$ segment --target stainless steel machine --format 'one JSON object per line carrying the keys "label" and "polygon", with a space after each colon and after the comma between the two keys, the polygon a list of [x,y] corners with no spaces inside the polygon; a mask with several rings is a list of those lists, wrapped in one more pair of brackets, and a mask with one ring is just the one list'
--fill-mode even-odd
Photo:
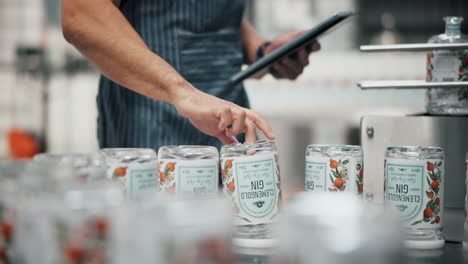
{"label": "stainless steel machine", "polygon": [[[464,165],[465,161],[465,154],[468,150],[468,116],[433,116],[425,114],[410,114],[405,116],[364,116],[361,120],[361,143],[363,148],[366,179],[364,185],[364,191],[365,199],[383,203],[384,165],[384,156],[385,148],[389,146],[433,146],[442,147],[445,152],[445,177],[444,210],[444,236],[447,241],[456,242],[462,242],[464,231],[464,204],[465,195],[464,191],[465,179]],[[358,84],[363,89],[426,89],[433,86],[442,87],[449,89],[463,87],[468,87],[468,82],[455,82],[433,83],[422,81],[364,81]],[[369,52],[394,51],[427,51],[437,49],[468,49],[468,44],[426,44],[416,45],[407,45],[362,46],[360,51]]]}

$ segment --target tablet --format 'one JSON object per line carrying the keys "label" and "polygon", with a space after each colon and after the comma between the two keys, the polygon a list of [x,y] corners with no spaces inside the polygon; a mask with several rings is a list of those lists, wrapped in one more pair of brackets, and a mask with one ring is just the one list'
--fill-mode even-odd
{"label": "tablet", "polygon": [[244,70],[231,77],[229,84],[231,85],[235,85],[251,77],[261,76],[269,71],[270,66],[278,61],[282,58],[291,54],[303,47],[311,43],[320,36],[331,28],[348,18],[354,15],[355,13],[351,11],[346,12],[341,12],[334,15],[323,21],[313,28],[270,53],[259,59]]}

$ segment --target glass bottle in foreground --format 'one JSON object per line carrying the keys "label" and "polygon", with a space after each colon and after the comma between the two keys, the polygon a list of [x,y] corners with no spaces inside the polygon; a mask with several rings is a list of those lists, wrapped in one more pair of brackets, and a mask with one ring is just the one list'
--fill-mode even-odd
{"label": "glass bottle in foreground", "polygon": [[405,245],[410,248],[420,248],[424,249],[439,248],[444,246],[444,240],[441,233],[443,226],[443,198],[445,178],[444,175],[444,153],[443,149],[436,147],[400,146],[396,147],[387,147],[385,155],[384,172],[385,176],[384,185],[384,198],[385,206],[394,210],[399,213],[405,234]]}
{"label": "glass bottle in foreground", "polygon": [[35,196],[25,197],[18,211],[17,223],[18,231],[15,235],[16,242],[15,251],[18,255],[18,263],[92,263],[101,264],[110,263],[108,251],[112,238],[109,233],[113,228],[114,219],[110,217],[112,211],[121,206],[123,199],[121,188],[108,183],[90,184],[79,184],[64,185],[59,192],[46,192]]}
{"label": "glass bottle in foreground", "polygon": [[279,205],[282,199],[278,158],[278,151],[274,141],[258,141],[254,144],[233,144],[223,146],[221,150],[221,175],[224,188],[223,192],[229,199],[232,203],[233,207],[234,223],[238,228],[235,236],[250,239],[267,238],[271,236],[268,231],[267,224],[273,223],[278,215]]}
{"label": "glass bottle in foreground", "polygon": [[[428,82],[441,82],[468,81],[468,50],[436,50],[427,53],[427,73],[426,78]],[[432,114],[450,114],[461,115],[468,114],[468,87],[450,89],[438,88],[428,89],[426,96],[427,102],[426,107],[428,112]],[[468,36],[461,34],[461,24],[464,18],[460,17],[449,16],[444,18],[446,25],[445,33],[434,36],[429,39],[429,43],[463,43],[468,42]]]}
{"label": "glass bottle in foreground", "polygon": [[0,263],[12,263],[15,257],[13,248],[14,244],[14,234],[17,227],[15,226],[16,220],[16,212],[20,203],[19,194],[20,189],[19,179],[20,175],[24,170],[28,162],[24,162],[9,160],[2,160],[0,163]]}
{"label": "glass bottle in foreground", "polygon": [[81,182],[93,182],[102,181],[106,180],[107,171],[107,167],[103,156],[96,153],[96,154],[73,153],[67,154],[59,154],[43,153],[35,156],[33,160],[36,162],[44,163],[61,164],[68,165],[73,168],[74,173],[76,178]]}
{"label": "glass bottle in foreground", "polygon": [[312,263],[318,264],[377,263],[385,264],[404,263],[402,252],[398,216],[376,204],[364,203],[352,193],[306,192],[297,195],[291,199],[285,207],[281,217],[279,227],[281,240],[280,249],[276,254],[274,263],[291,264],[305,264]]}

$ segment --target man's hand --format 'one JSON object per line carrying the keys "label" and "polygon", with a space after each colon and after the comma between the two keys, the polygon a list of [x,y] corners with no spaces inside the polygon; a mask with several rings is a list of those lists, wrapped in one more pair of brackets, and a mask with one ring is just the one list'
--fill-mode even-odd
{"label": "man's hand", "polygon": [[255,143],[256,139],[256,128],[259,128],[267,138],[271,140],[275,139],[271,128],[265,120],[257,113],[251,110],[244,108],[232,103],[207,94],[195,89],[191,93],[183,98],[173,103],[179,113],[186,118],[199,130],[208,135],[216,137],[221,140],[224,144],[229,144],[238,142],[234,136],[241,133],[245,133],[246,137],[246,143],[251,144]]}
{"label": "man's hand", "polygon": [[102,73],[115,82],[145,96],[172,104],[182,116],[186,118],[197,128],[206,134],[216,137],[226,144],[237,142],[233,135],[246,133],[246,143],[254,143],[256,139],[256,128],[260,129],[268,139],[274,139],[270,126],[259,114],[202,92],[191,85],[170,65],[162,58],[152,52],[116,6],[119,0],[62,0],[62,27],[65,38],[82,52]]}
{"label": "man's hand", "polygon": [[[310,53],[320,50],[320,45],[316,40],[308,46],[304,48],[302,48],[296,52],[282,59],[271,68],[271,73],[277,78],[286,78],[292,80],[296,79],[303,71],[303,70],[309,63],[309,57]],[[276,49],[296,38],[306,31],[300,31],[298,32],[288,33],[280,36],[274,39],[269,46],[266,47],[264,51],[265,55],[269,54]]]}

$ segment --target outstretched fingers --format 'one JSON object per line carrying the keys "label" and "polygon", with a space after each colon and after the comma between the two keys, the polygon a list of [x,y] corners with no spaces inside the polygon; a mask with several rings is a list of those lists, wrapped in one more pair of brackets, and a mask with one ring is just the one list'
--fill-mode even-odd
{"label": "outstretched fingers", "polygon": [[272,129],[265,119],[258,113],[254,111],[248,109],[244,109],[246,110],[247,118],[258,128],[262,131],[262,132],[268,139],[273,140],[276,138],[273,133]]}
{"label": "outstretched fingers", "polygon": [[243,109],[237,108],[231,108],[231,111],[233,116],[233,120],[232,125],[231,127],[227,129],[227,135],[233,136],[239,134],[243,132],[246,124],[246,113]]}
{"label": "outstretched fingers", "polygon": [[224,132],[228,127],[232,125],[233,121],[233,117],[231,109],[231,107],[227,106],[226,107],[219,111],[217,115],[220,121],[218,127],[219,131]]}
{"label": "outstretched fingers", "polygon": [[246,120],[246,124],[244,132],[245,134],[245,143],[248,144],[254,144],[256,141],[256,128],[255,124],[251,121],[250,120]]}
{"label": "outstretched fingers", "polygon": [[218,127],[219,133],[215,136],[225,144],[230,144],[238,142],[234,135],[245,133],[247,143],[251,144],[256,142],[256,127],[270,140],[274,140],[275,137],[270,126],[266,120],[258,113],[249,109],[243,108],[233,104],[229,104],[218,113],[219,122]]}

